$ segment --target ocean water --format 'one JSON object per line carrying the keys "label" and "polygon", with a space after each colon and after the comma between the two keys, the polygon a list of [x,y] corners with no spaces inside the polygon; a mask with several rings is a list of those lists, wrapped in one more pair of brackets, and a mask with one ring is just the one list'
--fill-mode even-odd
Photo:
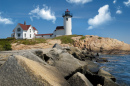
{"label": "ocean water", "polygon": [[110,72],[115,78],[116,76],[117,81],[116,82],[121,86],[130,86],[130,55],[103,55],[100,57],[107,58],[110,62],[103,63],[99,63],[100,67],[104,70]]}

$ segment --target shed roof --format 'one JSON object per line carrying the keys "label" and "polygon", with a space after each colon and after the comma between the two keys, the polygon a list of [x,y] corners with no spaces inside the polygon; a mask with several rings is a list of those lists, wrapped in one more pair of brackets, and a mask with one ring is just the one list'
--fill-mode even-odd
{"label": "shed roof", "polygon": [[57,26],[55,30],[64,30],[64,26]]}
{"label": "shed roof", "polygon": [[34,35],[39,36],[50,35],[54,35],[51,33],[47,34],[36,34]]}

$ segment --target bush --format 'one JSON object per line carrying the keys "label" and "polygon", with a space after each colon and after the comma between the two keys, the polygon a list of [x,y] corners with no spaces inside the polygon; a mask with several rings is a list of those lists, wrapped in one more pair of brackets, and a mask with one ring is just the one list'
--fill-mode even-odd
{"label": "bush", "polygon": [[98,37],[98,39],[103,39],[100,37]]}
{"label": "bush", "polygon": [[11,42],[9,40],[5,39],[1,39],[0,42],[0,51],[8,50],[12,50],[11,46]]}
{"label": "bush", "polygon": [[12,50],[11,45],[10,43],[5,43],[3,46],[4,50]]}
{"label": "bush", "polygon": [[82,40],[86,38],[86,36],[83,36],[79,39]]}
{"label": "bush", "polygon": [[94,36],[90,36],[90,38],[92,37]]}

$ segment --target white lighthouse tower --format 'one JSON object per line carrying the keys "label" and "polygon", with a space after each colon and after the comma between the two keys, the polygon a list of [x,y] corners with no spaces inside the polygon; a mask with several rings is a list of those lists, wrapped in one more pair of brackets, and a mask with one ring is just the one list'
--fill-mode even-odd
{"label": "white lighthouse tower", "polygon": [[64,27],[65,35],[72,35],[72,25],[71,21],[72,15],[71,16],[70,11],[68,11],[68,8],[65,12],[65,15],[64,13],[62,17],[64,18]]}

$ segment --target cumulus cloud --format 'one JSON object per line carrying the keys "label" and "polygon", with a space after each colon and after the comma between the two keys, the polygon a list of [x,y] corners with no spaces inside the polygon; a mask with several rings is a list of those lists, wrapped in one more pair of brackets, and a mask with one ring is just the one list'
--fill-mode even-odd
{"label": "cumulus cloud", "polygon": [[117,14],[122,14],[122,11],[121,10],[117,10],[116,13]]}
{"label": "cumulus cloud", "polygon": [[2,13],[0,11],[0,24],[13,24],[13,20],[12,22],[11,18],[5,18],[1,16]]}
{"label": "cumulus cloud", "polygon": [[56,18],[54,14],[54,12],[52,12],[50,8],[47,7],[49,6],[43,5],[43,8],[40,9],[38,5],[34,10],[33,10],[29,12],[30,18],[33,22],[33,19],[34,17],[38,19],[42,18],[43,19],[48,20],[52,20],[53,24],[54,22],[55,24]]}
{"label": "cumulus cloud", "polygon": [[130,6],[130,0],[126,1],[122,2],[128,7]]}
{"label": "cumulus cloud", "polygon": [[78,4],[83,4],[93,1],[91,0],[65,0],[69,3],[73,3]]}
{"label": "cumulus cloud", "polygon": [[118,0],[114,0],[113,3],[115,4],[117,1]]}
{"label": "cumulus cloud", "polygon": [[92,29],[105,23],[112,20],[111,14],[109,10],[109,5],[105,5],[99,9],[98,12],[98,16],[97,14],[94,18],[90,18],[88,21],[89,26],[90,25],[88,28],[88,30]]}

